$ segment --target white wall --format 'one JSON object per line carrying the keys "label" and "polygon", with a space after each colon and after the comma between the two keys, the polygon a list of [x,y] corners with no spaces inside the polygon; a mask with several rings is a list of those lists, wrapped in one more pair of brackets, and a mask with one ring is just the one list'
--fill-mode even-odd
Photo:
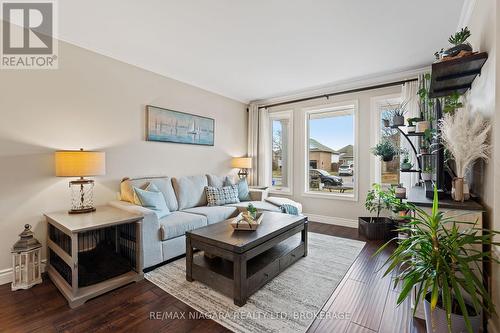
{"label": "white wall", "polygon": [[[121,177],[129,176],[154,175],[170,175],[174,176],[210,173],[222,174],[229,172],[230,157],[246,155],[247,121],[246,105],[77,47],[61,42],[59,46],[59,70],[0,71],[0,278],[5,277],[11,264],[10,248],[26,223],[32,224],[38,240],[45,241],[45,225],[42,214],[51,211],[69,208],[69,198],[68,179],[54,177],[53,152],[58,149],[98,149],[107,152],[107,175],[96,179],[95,193],[97,205],[115,199]],[[215,147],[153,142],[145,142],[145,104],[153,105],[216,118]]]}
{"label": "white wall", "polygon": [[[473,189],[478,192],[486,209],[485,218],[485,225],[496,230],[500,230],[500,186],[500,135],[498,131],[500,98],[500,90],[498,86],[500,79],[500,67],[496,54],[500,46],[498,41],[499,35],[496,31],[498,23],[497,6],[495,0],[474,1],[469,18],[464,25],[469,26],[472,34],[470,41],[475,50],[488,52],[489,57],[482,69],[481,75],[477,77],[467,97],[469,103],[473,110],[480,112],[493,122],[491,141],[493,145],[490,162],[486,164],[477,163],[474,172],[473,178],[474,182]],[[492,296],[498,312],[500,305],[500,265],[494,265],[492,272]],[[493,318],[490,328],[491,332],[500,332],[500,322],[498,318]]]}
{"label": "white wall", "polygon": [[[374,118],[371,108],[371,99],[374,97],[401,93],[401,86],[393,86],[388,88],[369,90],[363,92],[346,94],[332,97],[327,100],[326,98],[272,108],[268,111],[275,112],[293,109],[294,125],[293,131],[294,141],[293,164],[293,194],[291,198],[302,203],[304,212],[309,214],[314,221],[347,225],[353,227],[357,227],[357,217],[367,215],[364,205],[366,194],[371,186],[371,177],[370,173],[371,165],[370,141]],[[304,108],[312,107],[353,100],[358,101],[358,165],[354,167],[358,169],[358,200],[354,201],[335,198],[311,198],[304,194],[305,157],[304,143],[305,139],[305,113]]]}

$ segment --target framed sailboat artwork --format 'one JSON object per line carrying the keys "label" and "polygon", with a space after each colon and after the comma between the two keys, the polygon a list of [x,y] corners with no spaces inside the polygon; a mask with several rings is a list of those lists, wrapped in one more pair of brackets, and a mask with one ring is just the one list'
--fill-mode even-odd
{"label": "framed sailboat artwork", "polygon": [[149,105],[146,105],[146,141],[155,141],[177,143],[201,145],[214,146],[215,120],[211,118],[190,114]]}

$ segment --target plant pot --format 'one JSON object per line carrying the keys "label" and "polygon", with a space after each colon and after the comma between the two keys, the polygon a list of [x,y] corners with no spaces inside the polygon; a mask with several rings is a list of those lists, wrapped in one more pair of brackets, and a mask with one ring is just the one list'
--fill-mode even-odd
{"label": "plant pot", "polygon": [[391,161],[394,159],[394,155],[389,155],[385,156],[381,156],[382,161],[386,162],[390,162]]}
{"label": "plant pot", "polygon": [[396,223],[391,219],[386,217],[358,217],[358,233],[363,236],[370,240],[389,240],[397,236],[397,231],[394,231],[397,227]]}
{"label": "plant pot", "polygon": [[432,180],[432,173],[422,172],[421,175],[422,180],[424,181],[428,181]]}
{"label": "plant pot", "polygon": [[393,125],[396,126],[404,126],[405,121],[404,116],[394,115],[392,121],[393,119]]}
{"label": "plant pot", "polygon": [[404,187],[396,187],[395,190],[395,194],[396,198],[403,199],[407,198],[406,197],[406,188]]}
{"label": "plant pot", "polygon": [[460,44],[446,50],[443,54],[443,57],[453,57],[457,55],[462,51],[468,52],[472,52],[472,50],[473,50],[471,46],[467,44]]}
{"label": "plant pot", "polygon": [[462,178],[454,178],[452,182],[452,188],[453,186],[452,192],[452,196],[455,201],[458,201],[463,202],[465,198],[464,193],[464,179]]}
{"label": "plant pot", "polygon": [[416,132],[418,133],[422,133],[426,131],[426,130],[430,128],[430,122],[428,121],[418,121],[416,125]]}
{"label": "plant pot", "polygon": [[414,133],[416,130],[416,126],[407,126],[407,132],[410,133]]}
{"label": "plant pot", "polygon": [[383,122],[384,127],[389,127],[390,125],[390,121],[388,119],[384,119],[382,120]]}
{"label": "plant pot", "polygon": [[[431,312],[431,306],[429,301],[430,297],[430,292],[424,300],[424,307],[426,323],[426,329],[427,333],[448,333],[448,326],[447,322],[446,311],[438,306]],[[457,333],[468,332],[466,326],[465,321],[463,316],[458,314],[452,313],[451,316],[451,333]],[[469,318],[472,328],[472,332],[479,332],[481,325],[481,314],[473,316],[469,314]],[[469,305],[468,307],[473,311],[473,308]]]}
{"label": "plant pot", "polygon": [[411,163],[407,162],[402,162],[400,167],[402,171],[412,170],[410,169],[414,166]]}

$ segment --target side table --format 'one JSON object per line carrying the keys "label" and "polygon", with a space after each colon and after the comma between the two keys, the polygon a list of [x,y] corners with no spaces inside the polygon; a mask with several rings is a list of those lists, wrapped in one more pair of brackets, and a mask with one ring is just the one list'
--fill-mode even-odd
{"label": "side table", "polygon": [[62,211],[45,214],[47,225],[47,270],[49,277],[67,300],[71,308],[78,307],[90,299],[126,284],[143,279],[141,226],[143,217],[111,206],[99,206],[95,212],[79,214],[70,214],[66,211]]}

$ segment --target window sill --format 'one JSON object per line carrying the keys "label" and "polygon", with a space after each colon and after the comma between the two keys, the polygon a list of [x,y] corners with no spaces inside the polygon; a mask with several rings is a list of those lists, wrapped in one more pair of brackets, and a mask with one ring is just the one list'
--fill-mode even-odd
{"label": "window sill", "polygon": [[285,189],[281,190],[270,188],[269,191],[270,194],[275,194],[288,196],[292,196],[293,194],[291,190],[289,189]]}
{"label": "window sill", "polygon": [[357,195],[345,195],[334,193],[323,193],[307,192],[302,193],[302,197],[316,198],[320,199],[337,200],[350,201],[357,202],[358,200]]}

